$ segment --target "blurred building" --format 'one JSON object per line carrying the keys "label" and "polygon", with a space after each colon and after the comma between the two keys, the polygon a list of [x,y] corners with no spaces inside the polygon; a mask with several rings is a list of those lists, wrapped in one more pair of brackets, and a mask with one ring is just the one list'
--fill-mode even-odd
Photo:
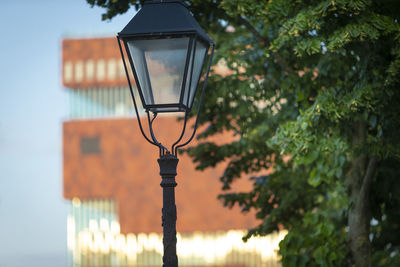
{"label": "blurred building", "polygon": [[[69,263],[71,267],[95,267],[162,266],[162,232],[161,221],[162,189],[159,185],[161,180],[157,162],[158,150],[146,142],[140,133],[132,106],[131,98],[116,39],[111,37],[97,39],[65,39],[62,43],[62,82],[68,93],[70,111],[68,120],[63,123],[63,188],[64,196],[71,204],[67,222]],[[230,209],[223,207],[221,202],[217,200],[221,185],[218,179],[224,168],[220,166],[203,172],[195,171],[194,165],[186,155],[181,155],[178,167],[176,198],[178,214],[177,229],[179,233],[177,247],[180,266],[279,266],[276,251],[279,241],[284,237],[282,232],[262,238],[253,238],[244,244],[241,239],[246,230],[257,224],[254,214],[245,215],[238,209]],[[172,139],[179,135],[181,126],[176,117],[160,117],[155,128],[160,134]],[[244,190],[250,186],[242,180],[235,188]],[[229,140],[229,136],[225,135],[218,141]]]}

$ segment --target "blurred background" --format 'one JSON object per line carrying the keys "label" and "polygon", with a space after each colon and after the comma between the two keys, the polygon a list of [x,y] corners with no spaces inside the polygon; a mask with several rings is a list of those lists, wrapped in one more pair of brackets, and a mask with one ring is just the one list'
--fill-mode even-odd
{"label": "blurred background", "polygon": [[[63,1],[59,0],[21,1],[0,1],[0,33],[2,37],[0,44],[0,102],[0,267],[160,266],[162,253],[161,218],[161,191],[156,160],[158,151],[146,143],[140,134],[132,110],[131,100],[115,37],[134,15],[134,9],[109,21],[101,21],[102,9],[90,7],[84,0]],[[276,251],[279,242],[283,237],[282,233],[263,238],[254,238],[245,245],[241,240],[245,230],[255,225],[254,214],[245,217],[238,209],[228,210],[216,199],[220,189],[218,178],[224,168],[211,169],[202,173],[195,171],[190,159],[182,155],[178,169],[177,205],[178,209],[178,254],[181,265],[192,266],[259,266],[267,263],[278,267]],[[177,135],[179,128],[174,117],[164,117],[157,126]],[[219,139],[230,142],[229,136]],[[243,190],[248,184],[238,184]]]}
{"label": "blurred background", "polygon": [[0,215],[0,266],[9,267],[23,266],[60,267],[67,266],[67,226],[68,202],[62,198],[62,122],[68,117],[68,98],[61,82],[61,47],[62,39],[71,36],[78,37],[113,36],[128,22],[132,15],[133,10],[127,14],[116,18],[111,22],[101,21],[102,10],[90,7],[84,0],[42,0],[36,1],[22,0],[0,1],[0,74],[1,79],[0,88]]}

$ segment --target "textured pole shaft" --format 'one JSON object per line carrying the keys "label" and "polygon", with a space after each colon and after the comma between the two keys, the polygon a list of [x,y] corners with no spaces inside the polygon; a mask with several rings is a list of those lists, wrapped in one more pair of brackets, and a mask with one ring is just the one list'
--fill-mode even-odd
{"label": "textured pole shaft", "polygon": [[177,184],[175,180],[176,172],[176,168],[178,163],[178,159],[174,156],[168,154],[160,157],[158,161],[160,168],[160,173],[162,180],[161,184],[160,184],[163,189],[163,202],[162,215],[163,237],[164,254],[163,259],[163,267],[178,267],[178,260],[176,252],[176,246],[177,242],[176,233],[176,223],[177,217],[175,201],[175,193],[174,191]]}

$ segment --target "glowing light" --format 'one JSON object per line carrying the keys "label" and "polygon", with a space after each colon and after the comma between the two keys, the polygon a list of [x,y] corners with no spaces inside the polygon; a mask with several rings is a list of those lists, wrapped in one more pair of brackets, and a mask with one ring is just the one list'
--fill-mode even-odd
{"label": "glowing light", "polygon": [[120,232],[120,226],[118,222],[114,221],[112,221],[111,224],[111,232],[114,234],[119,234]]}
{"label": "glowing light", "polygon": [[89,231],[94,233],[98,231],[98,224],[96,220],[91,219],[90,221],[89,219]]}
{"label": "glowing light", "polygon": [[108,232],[109,230],[109,224],[108,220],[104,219],[100,219],[100,230],[104,232]]}
{"label": "glowing light", "polygon": [[[180,262],[189,264],[195,259],[203,264],[223,264],[228,256],[234,253],[250,253],[247,255],[257,255],[261,258],[262,262],[278,261],[277,251],[279,246],[279,243],[284,237],[287,232],[283,231],[264,237],[254,237],[243,243],[242,238],[246,232],[241,230],[232,230],[223,232],[211,233],[196,232],[189,234],[178,234],[177,252]],[[73,251],[74,255],[86,254],[88,252],[102,255],[114,253],[117,258],[128,264],[136,265],[136,260],[141,253],[148,252],[155,253],[161,256],[163,252],[162,235],[157,233],[140,233],[136,235],[131,233],[124,235],[120,233],[120,224],[116,221],[111,221],[111,223],[105,218],[100,219],[99,223],[95,220],[89,220],[89,228],[85,228],[77,234],[73,217],[69,216],[67,224],[68,226],[68,249]]]}
{"label": "glowing light", "polygon": [[75,236],[75,222],[73,217],[72,216],[68,216],[67,221],[67,246],[69,250],[74,250],[75,248],[76,241]]}
{"label": "glowing light", "polygon": [[80,207],[81,203],[80,199],[76,197],[75,196],[72,200],[72,203],[74,207]]}

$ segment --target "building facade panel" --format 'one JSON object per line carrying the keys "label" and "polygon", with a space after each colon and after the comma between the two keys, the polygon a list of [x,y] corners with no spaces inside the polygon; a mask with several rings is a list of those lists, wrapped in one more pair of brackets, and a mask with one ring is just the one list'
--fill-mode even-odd
{"label": "building facade panel", "polygon": [[117,38],[92,38],[90,39],[64,39],[62,42],[62,62],[63,76],[62,83],[65,87],[74,88],[84,88],[89,89],[95,87],[108,87],[127,86],[127,82],[118,45]]}
{"label": "building facade panel", "polygon": [[[71,121],[64,123],[64,195],[68,200],[76,197],[84,199],[107,198],[116,198],[122,233],[153,232],[161,232],[160,218],[162,199],[162,190],[160,186],[159,168],[156,160],[158,156],[158,149],[146,142],[140,133],[136,119],[115,119],[111,120]],[[176,198],[178,210],[178,231],[182,232],[201,231],[212,231],[234,229],[247,229],[255,225],[254,215],[244,215],[236,209],[230,210],[224,207],[217,199],[221,186],[218,178],[222,174],[223,166],[201,172],[195,170],[195,166],[187,155],[183,154],[179,158],[176,194]],[[176,117],[162,117],[158,122],[158,129],[169,129],[166,133],[171,137],[179,135],[180,125]],[[85,153],[81,143],[85,141],[96,140],[99,147],[91,148],[97,153]],[[249,188],[249,184],[242,182],[237,187],[244,190]]]}

